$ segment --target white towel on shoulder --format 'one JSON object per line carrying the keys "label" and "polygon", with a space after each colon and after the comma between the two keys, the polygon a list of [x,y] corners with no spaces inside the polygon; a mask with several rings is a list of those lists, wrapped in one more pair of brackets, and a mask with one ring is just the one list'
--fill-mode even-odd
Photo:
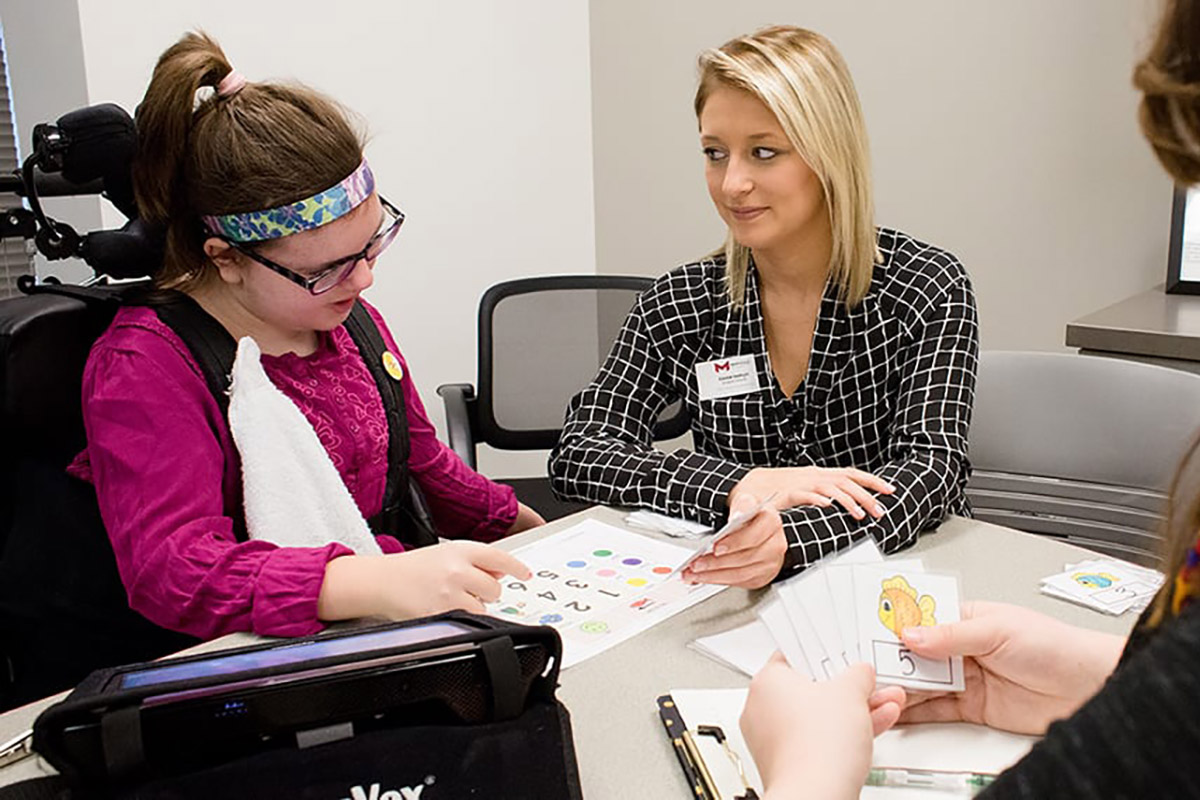
{"label": "white towel on shoulder", "polygon": [[311,424],[296,405],[271,382],[262,366],[260,349],[251,337],[241,338],[233,368],[229,412],[230,429],[241,458],[246,522],[249,537],[283,546],[320,547],[336,540],[361,555],[382,554],[373,534]]}

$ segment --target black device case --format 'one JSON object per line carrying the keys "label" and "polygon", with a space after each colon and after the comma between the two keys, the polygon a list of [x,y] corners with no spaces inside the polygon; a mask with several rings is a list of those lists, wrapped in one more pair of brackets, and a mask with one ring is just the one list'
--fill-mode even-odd
{"label": "black device case", "polygon": [[[300,800],[441,800],[445,798],[518,798],[564,800],[581,797],[568,712],[555,697],[562,642],[554,629],[511,624],[489,617],[453,612],[416,621],[335,633],[342,636],[444,620],[469,626],[470,631],[428,642],[305,661],[306,671],[338,666],[340,671],[289,683],[284,694],[269,685],[185,701],[180,705],[146,700],[219,686],[230,678],[217,675],[127,689],[105,690],[118,676],[143,664],[96,671],[65,699],[43,712],[34,725],[34,749],[64,774],[72,789],[70,798],[136,798],[285,797]],[[251,706],[270,709],[270,723],[240,715],[238,701],[250,692],[262,692]],[[174,664],[281,646],[278,642],[160,662]],[[292,666],[264,668],[237,675],[240,681],[296,672]],[[437,652],[467,644],[472,657],[441,658]],[[413,656],[401,670],[382,662],[403,653]],[[296,733],[303,737],[333,740],[298,748]],[[303,703],[293,708],[274,700],[294,702],[301,691]]]}

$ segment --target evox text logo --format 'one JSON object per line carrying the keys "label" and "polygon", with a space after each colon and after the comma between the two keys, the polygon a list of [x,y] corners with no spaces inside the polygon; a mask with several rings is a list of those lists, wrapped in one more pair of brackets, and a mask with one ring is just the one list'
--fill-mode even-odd
{"label": "evox text logo", "polygon": [[381,792],[381,784],[373,783],[367,788],[361,785],[357,785],[350,788],[350,797],[340,800],[421,800],[425,787],[435,784],[435,777],[431,775],[426,777],[422,783],[414,786],[402,787]]}

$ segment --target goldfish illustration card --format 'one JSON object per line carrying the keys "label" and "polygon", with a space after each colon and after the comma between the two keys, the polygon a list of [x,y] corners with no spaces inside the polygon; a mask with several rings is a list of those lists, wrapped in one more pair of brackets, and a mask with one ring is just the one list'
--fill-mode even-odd
{"label": "goldfish illustration card", "polygon": [[1152,599],[1163,582],[1163,575],[1155,570],[1112,559],[1095,559],[1068,566],[1065,571],[1042,580],[1042,592],[1113,615],[1119,615],[1131,609],[1140,612]]}
{"label": "goldfish illustration card", "polygon": [[855,599],[854,606],[858,630],[859,658],[873,665],[881,682],[913,688],[940,691],[963,691],[962,658],[935,660],[919,657],[903,645],[899,635],[905,628],[955,622],[960,619],[960,594],[957,576],[901,569],[893,565],[857,565],[853,569]]}
{"label": "goldfish illustration card", "polygon": [[[829,590],[829,604],[835,617],[847,659],[851,664],[863,660],[859,654],[859,640],[855,604],[854,575],[855,565],[835,563],[824,570]],[[886,569],[910,572],[923,572],[923,564],[920,558],[906,558],[904,559],[892,559],[887,562]],[[872,608],[870,614],[875,615],[877,609]],[[882,568],[882,556],[879,563]]]}

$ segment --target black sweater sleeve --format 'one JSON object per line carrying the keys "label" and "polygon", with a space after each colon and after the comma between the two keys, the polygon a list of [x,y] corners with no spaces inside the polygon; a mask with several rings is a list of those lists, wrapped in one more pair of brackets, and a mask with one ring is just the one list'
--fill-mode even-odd
{"label": "black sweater sleeve", "polygon": [[994,800],[1005,798],[1094,797],[1109,800],[1120,798],[1175,798],[1200,797],[1200,618],[1200,609],[1195,604],[1123,662],[1101,691],[1070,718],[1053,724],[1044,738],[1027,756],[1007,771],[979,797]]}

